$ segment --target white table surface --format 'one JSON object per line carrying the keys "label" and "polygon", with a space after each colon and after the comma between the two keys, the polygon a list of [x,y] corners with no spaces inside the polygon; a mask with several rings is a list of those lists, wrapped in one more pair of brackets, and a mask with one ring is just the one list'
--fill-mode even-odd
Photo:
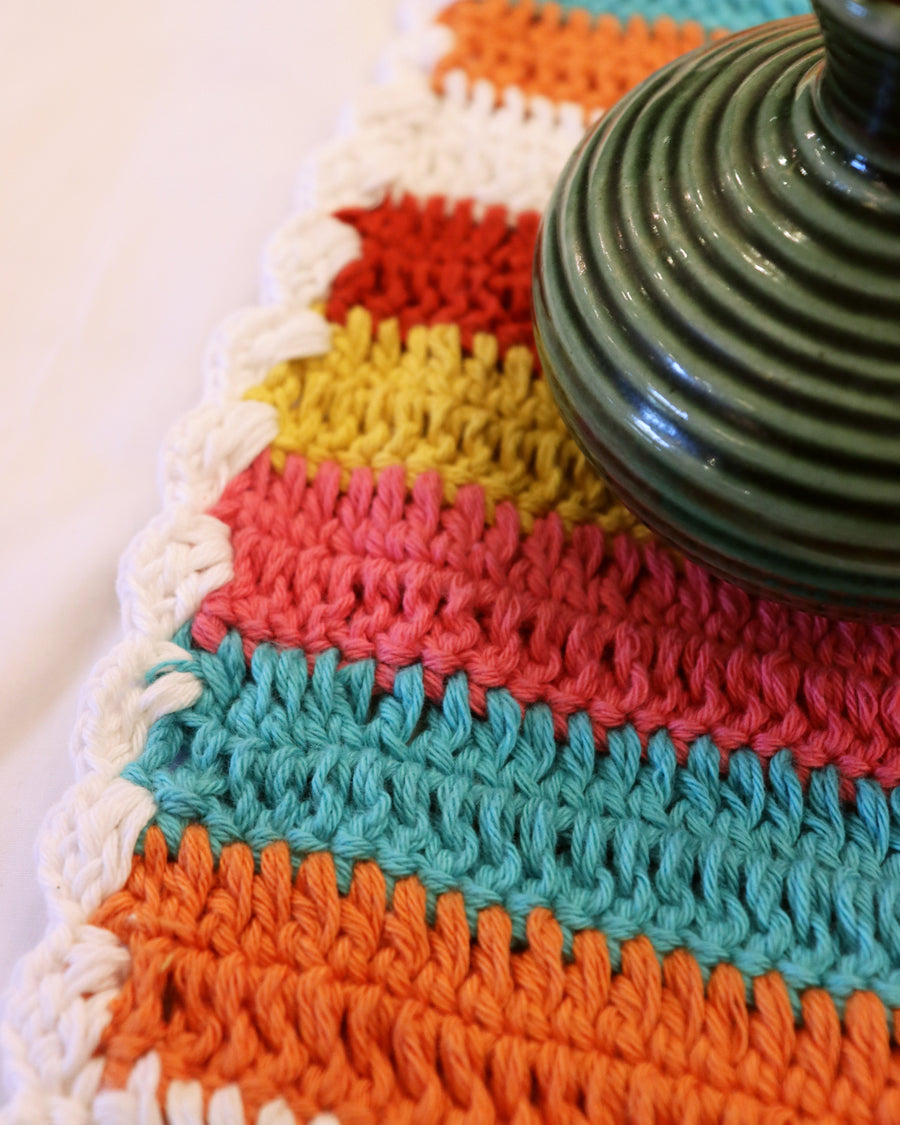
{"label": "white table surface", "polygon": [[119,556],[133,535],[159,510],[155,459],[166,431],[201,395],[201,359],[210,334],[229,313],[256,301],[259,256],[266,239],[290,214],[295,175],[303,158],[333,134],[342,104],[375,76],[378,58],[392,29],[396,0],[156,0],[152,3],[52,0],[4,0],[0,11],[0,459],[0,991],[19,956],[38,941],[44,928],[43,902],[34,877],[34,844],[43,814],[74,779],[67,752],[80,685],[121,635],[114,584]]}

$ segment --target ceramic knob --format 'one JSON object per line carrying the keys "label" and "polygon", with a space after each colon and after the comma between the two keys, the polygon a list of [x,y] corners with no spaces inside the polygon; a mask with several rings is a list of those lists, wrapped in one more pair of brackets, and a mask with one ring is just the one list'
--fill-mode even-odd
{"label": "ceramic knob", "polygon": [[588,457],[635,513],[684,554],[755,592],[835,615],[900,615],[900,5],[886,0],[818,0],[814,16],[772,22],[716,43],[675,61],[633,91],[598,123],[569,161],[544,217],[535,258],[534,313],[539,356],[562,413]]}

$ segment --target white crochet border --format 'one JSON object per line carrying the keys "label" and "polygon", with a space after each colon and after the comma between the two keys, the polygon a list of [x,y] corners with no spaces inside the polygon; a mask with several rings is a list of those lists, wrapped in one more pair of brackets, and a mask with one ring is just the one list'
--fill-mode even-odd
{"label": "white crochet border", "polygon": [[[163,510],[130,545],[121,562],[118,585],[124,638],[95,669],[82,694],[71,749],[79,779],[47,817],[39,838],[39,869],[49,920],[42,942],[19,962],[8,994],[0,1036],[6,1082],[14,1100],[0,1113],[2,1125],[124,1125],[197,1125],[204,1120],[202,1090],[196,1081],[170,1084],[164,1116],[157,1099],[160,1060],[152,1051],[134,1066],[125,1090],[99,1090],[104,1060],[94,1055],[109,1018],[108,1006],[131,970],[128,951],[110,932],[87,923],[94,910],[127,881],[137,836],[156,811],[150,792],[120,778],[122,768],[141,754],[150,725],[161,715],[189,706],[199,696],[199,683],[187,673],[170,673],[146,687],[146,672],[161,661],[187,655],[169,639],[196,612],[204,596],[234,576],[228,527],[207,514],[228,482],[270,444],[278,430],[274,408],[240,397],[279,361],[323,353],[330,347],[330,327],[310,306],[325,296],[335,275],[360,253],[357,231],[331,216],[337,208],[376,206],[388,193],[475,199],[479,208],[502,203],[512,212],[543,208],[563,164],[585,130],[583,110],[506,90],[498,107],[495,88],[483,82],[470,89],[464,74],[451,74],[440,98],[431,89],[426,74],[448,47],[449,31],[432,20],[448,0],[409,0],[401,14],[405,27],[386,55],[384,82],[368,91],[345,120],[340,136],[302,167],[295,214],[273,237],[264,254],[260,305],[237,313],[214,335],[205,360],[203,400],[171,432],[162,451],[160,469]],[[211,1097],[205,1118],[211,1125],[243,1125],[245,1118],[238,1086],[228,1086]],[[258,1125],[286,1125],[294,1116],[280,1098],[262,1109]]]}

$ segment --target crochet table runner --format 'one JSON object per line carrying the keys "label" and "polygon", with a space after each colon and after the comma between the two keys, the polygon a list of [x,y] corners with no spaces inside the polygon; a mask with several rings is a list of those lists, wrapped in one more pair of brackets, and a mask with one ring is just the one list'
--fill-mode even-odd
{"label": "crochet table runner", "polygon": [[530,263],[541,207],[587,123],[654,68],[717,33],[795,11],[789,0],[629,0],[541,5],[527,0],[418,2],[389,55],[392,77],[359,102],[353,127],[304,170],[299,211],[269,246],[262,306],[226,325],[211,352],[204,403],[177,427],[165,452],[165,510],[127,552],[119,585],[127,635],[90,684],[75,740],[80,781],[50,819],[41,851],[50,922],[44,942],[21,964],[3,1033],[12,1122],[259,1123],[407,1123],[900,1122],[900,790],[900,629],[829,621],[756,600],[676,557],[634,520],[589,468],[562,424],[537,366],[530,323]]}

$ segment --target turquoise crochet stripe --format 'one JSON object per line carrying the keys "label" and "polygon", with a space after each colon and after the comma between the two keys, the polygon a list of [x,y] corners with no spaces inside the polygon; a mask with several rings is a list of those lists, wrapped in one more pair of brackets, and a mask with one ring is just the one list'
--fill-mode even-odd
{"label": "turquoise crochet stripe", "polygon": [[563,9],[582,9],[597,15],[610,13],[622,19],[637,15],[651,21],[663,16],[670,16],[679,21],[696,20],[709,29],[741,30],[770,20],[811,13],[812,8],[808,0],[649,0],[588,0],[558,0]]}
{"label": "turquoise crochet stripe", "polygon": [[[628,728],[610,735],[608,752],[598,753],[587,717],[572,717],[567,742],[555,742],[550,712],[541,705],[522,710],[504,689],[489,693],[486,719],[472,716],[464,675],[449,679],[442,706],[426,701],[419,666],[398,673],[392,695],[373,696],[374,665],[367,661],[340,667],[334,651],[318,656],[310,676],[304,654],[260,645],[247,668],[238,634],[230,633],[215,655],[196,650],[179,668],[196,674],[204,688],[196,705],[155,722],[142,755],[124,775],[152,792],[159,808],[155,818],[174,856],[188,823],[204,824],[216,855],[229,842],[244,841],[257,853],[271,841],[287,840],[297,861],[311,852],[331,852],[345,891],[356,860],[375,859],[390,880],[416,874],[432,896],[454,888],[463,891],[471,924],[481,908],[498,903],[509,912],[518,941],[524,938],[526,917],[538,905],[552,909],[569,942],[574,931],[595,927],[607,935],[616,965],[621,941],[644,933],[660,953],[687,946],[705,969],[729,961],[749,978],[777,969],[793,994],[813,985],[824,987],[839,1001],[858,989],[873,989],[891,1009],[900,1003],[900,913],[900,788],[889,797],[873,782],[858,781],[855,807],[842,807],[833,769],[813,770],[804,793],[785,750],[773,758],[766,776],[751,751],[732,754],[727,777],[720,776],[720,755],[708,740],[699,740],[682,767],[665,732],[653,737],[643,760],[636,734]],[[191,648],[187,628],[177,642]]]}

